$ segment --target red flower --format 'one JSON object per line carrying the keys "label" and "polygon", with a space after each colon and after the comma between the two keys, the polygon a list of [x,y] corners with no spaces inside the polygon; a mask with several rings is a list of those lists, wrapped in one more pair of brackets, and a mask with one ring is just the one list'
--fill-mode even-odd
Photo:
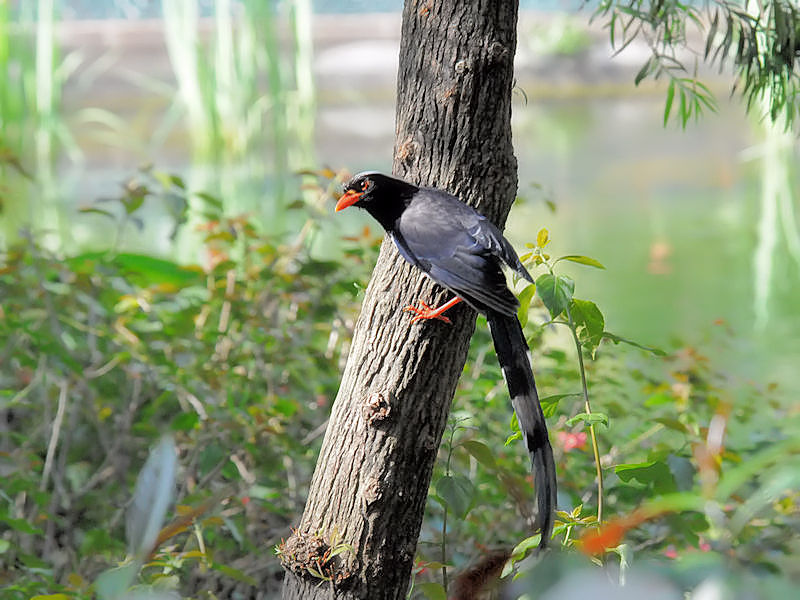
{"label": "red flower", "polygon": [[557,434],[559,443],[563,446],[564,452],[568,452],[576,448],[582,449],[586,446],[587,436],[586,432],[572,433],[560,431]]}

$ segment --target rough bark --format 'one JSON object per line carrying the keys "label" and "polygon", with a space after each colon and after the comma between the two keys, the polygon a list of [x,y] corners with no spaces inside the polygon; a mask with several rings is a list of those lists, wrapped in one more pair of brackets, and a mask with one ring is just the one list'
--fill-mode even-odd
{"label": "rough bark", "polygon": [[[412,325],[403,307],[419,298],[441,303],[450,296],[401,259],[390,242],[385,242],[366,293],[343,378],[333,409],[301,522],[293,536],[282,547],[282,561],[286,569],[283,598],[399,599],[405,596],[422,521],[432,471],[457,382],[464,365],[475,322],[475,312],[461,304],[449,313],[454,325],[433,321]],[[517,0],[405,0],[401,43],[394,173],[412,181],[449,190],[502,224],[516,194],[516,164],[511,143],[510,108],[516,34]],[[348,548],[331,558],[332,547],[343,544]]]}

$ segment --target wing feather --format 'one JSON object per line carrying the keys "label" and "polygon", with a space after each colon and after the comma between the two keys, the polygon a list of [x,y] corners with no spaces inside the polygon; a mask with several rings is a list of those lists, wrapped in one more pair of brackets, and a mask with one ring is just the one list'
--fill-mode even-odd
{"label": "wing feather", "polygon": [[395,242],[405,258],[418,266],[438,283],[448,288],[481,311],[494,310],[506,315],[515,315],[518,302],[507,286],[501,263],[505,263],[524,277],[531,279],[510,244],[490,221],[451,195],[435,190],[423,189],[403,213],[394,232]]}

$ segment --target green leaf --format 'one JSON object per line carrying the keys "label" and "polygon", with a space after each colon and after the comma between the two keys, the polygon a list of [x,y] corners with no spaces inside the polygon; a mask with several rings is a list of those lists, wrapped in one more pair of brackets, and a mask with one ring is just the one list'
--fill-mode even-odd
{"label": "green leaf", "polygon": [[685,129],[689,119],[691,116],[691,109],[687,105],[687,94],[683,87],[679,92],[679,114],[681,121],[681,125],[683,129]]}
{"label": "green leaf", "polygon": [[658,356],[666,356],[667,353],[657,348],[644,345],[622,337],[607,331],[603,331],[603,337],[610,340],[616,344],[623,343],[642,349]]}
{"label": "green leaf", "polygon": [[492,468],[496,468],[496,461],[491,449],[485,443],[475,440],[468,440],[461,444],[469,454],[475,458],[478,462],[487,467]]}
{"label": "green leaf", "polygon": [[117,218],[116,215],[109,211],[98,208],[92,207],[87,207],[83,208],[79,208],[79,212],[87,214],[88,213],[100,214],[111,219],[112,220],[116,221]]}
{"label": "green leaf", "polygon": [[449,510],[458,517],[463,519],[467,514],[471,507],[474,495],[474,487],[472,483],[464,477],[456,475],[442,477],[437,483],[436,488],[437,493],[445,502]]}
{"label": "green leaf", "polygon": [[135,212],[142,206],[144,199],[144,195],[137,195],[140,193],[137,191],[132,193],[137,194],[129,196],[131,197],[121,199],[127,215],[131,215]]}
{"label": "green leaf", "polygon": [[507,446],[517,439],[522,439],[522,434],[520,430],[518,420],[515,412],[511,415],[510,428],[513,433],[509,435],[504,445]]}
{"label": "green leaf", "polygon": [[730,521],[730,529],[734,534],[738,533],[760,513],[788,490],[796,490],[800,482],[800,472],[795,465],[789,465],[779,470],[772,470],[759,476],[759,491],[748,498],[742,505],[737,508]]}
{"label": "green leaf", "polygon": [[675,492],[676,488],[674,478],[667,464],[661,461],[648,461],[650,462],[622,464],[615,466],[614,471],[621,481],[628,483],[634,481],[647,486],[652,486],[654,491],[660,494]]}
{"label": "green leaf", "polygon": [[195,192],[194,195],[214,209],[215,209],[221,212],[223,208],[223,202],[217,197],[207,193],[203,192]]}
{"label": "green leaf", "polygon": [[559,402],[561,399],[569,397],[579,397],[583,395],[580,393],[566,393],[562,394],[557,394],[545,397],[540,399],[540,402],[544,416],[549,418],[554,416]]}
{"label": "green leaf", "polygon": [[587,425],[602,424],[608,427],[609,423],[609,420],[607,415],[603,413],[580,413],[569,419],[566,423],[567,426],[572,426],[579,422],[583,422]]}
{"label": "green leaf", "polygon": [[663,124],[666,128],[668,122],[671,111],[674,98],[675,88],[675,79],[670,77],[670,80],[667,91],[665,107],[663,120]]}
{"label": "green leaf", "polygon": [[185,432],[193,429],[199,424],[199,415],[195,412],[182,412],[172,419],[171,428],[174,431],[181,431]]}
{"label": "green leaf", "polygon": [[418,568],[419,567],[425,568],[429,570],[440,570],[444,567],[451,568],[454,566],[453,565],[444,563],[437,561],[421,561],[417,563]]}
{"label": "green leaf", "polygon": [[179,188],[182,191],[186,191],[187,187],[183,179],[177,175],[159,171],[157,171],[152,173],[153,176],[164,189],[168,190],[173,187]]}
{"label": "green leaf", "polygon": [[447,600],[447,594],[442,584],[437,582],[425,582],[423,583],[419,583],[414,586],[415,589],[420,591],[424,595],[427,600]]}
{"label": "green leaf", "polygon": [[600,269],[605,269],[604,265],[598,261],[592,258],[580,255],[566,255],[560,257],[556,260],[554,264],[562,260],[565,260],[576,263],[594,267]]}
{"label": "green leaf", "polygon": [[11,529],[22,533],[39,535],[43,534],[43,531],[31,525],[27,520],[20,518],[13,518],[4,516],[0,516],[0,521],[6,525]]}
{"label": "green leaf", "polygon": [[501,579],[507,576],[512,572],[514,564],[524,559],[529,550],[538,547],[541,539],[541,534],[537,534],[526,538],[517,544],[512,551],[510,558],[505,564],[501,575]]}
{"label": "green leaf", "polygon": [[252,577],[240,570],[226,565],[214,562],[211,566],[211,568],[237,581],[242,582],[254,587],[258,585],[258,582]]}
{"label": "green leaf", "polygon": [[653,418],[653,421],[662,425],[667,428],[686,434],[690,433],[689,428],[678,420],[674,418],[661,417]]}
{"label": "green leaf", "polygon": [[528,316],[531,302],[535,294],[536,288],[535,284],[530,284],[522,290],[518,297],[518,299],[520,304],[518,310],[518,318],[523,328],[524,328],[528,321]]}
{"label": "green leaf", "polygon": [[646,399],[643,406],[649,407],[662,405],[666,404],[670,404],[675,402],[675,397],[671,395],[662,392],[658,392],[653,394]]}
{"label": "green leaf", "polygon": [[635,86],[638,86],[645,77],[646,77],[650,70],[651,64],[653,58],[651,57],[644,63],[636,75],[634,81]]}
{"label": "green leaf", "polygon": [[121,253],[114,258],[114,262],[122,268],[130,271],[141,277],[143,285],[151,285],[155,283],[172,283],[176,285],[184,286],[194,282],[202,281],[204,277],[201,270],[184,267],[171,261],[140,254],[126,253]]}
{"label": "green leaf", "polygon": [[749,480],[761,474],[773,466],[785,462],[787,458],[800,453],[800,437],[794,436],[781,441],[776,442],[756,453],[749,456],[747,460],[733,467],[729,467],[722,472],[722,476],[715,492],[715,497],[722,501],[727,501],[732,494]]}
{"label": "green leaf", "polygon": [[583,345],[590,353],[593,359],[594,358],[596,350],[603,338],[604,330],[604,318],[600,310],[593,302],[577,299],[573,299],[570,306],[571,308],[570,313],[575,324],[579,339]]}
{"label": "green leaf", "polygon": [[541,534],[537,534],[526,538],[517,544],[512,551],[511,555],[514,560],[519,560],[524,557],[528,550],[538,547],[541,539]]}
{"label": "green leaf", "polygon": [[101,573],[94,582],[94,588],[100,600],[114,600],[123,596],[131,585],[139,569],[140,565],[136,560],[120,567],[107,570]]}
{"label": "green leaf", "polygon": [[574,289],[574,281],[567,276],[555,275],[549,273],[545,273],[536,280],[536,291],[550,313],[553,320],[562,313],[570,303]]}

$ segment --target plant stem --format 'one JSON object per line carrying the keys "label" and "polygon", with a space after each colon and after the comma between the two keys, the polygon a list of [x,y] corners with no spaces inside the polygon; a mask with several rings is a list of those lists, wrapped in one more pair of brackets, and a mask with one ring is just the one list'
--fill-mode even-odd
{"label": "plant stem", "polygon": [[[604,488],[603,477],[597,440],[594,424],[590,424],[589,427],[596,469],[597,481],[597,518],[598,524],[602,523],[603,513],[603,500]],[[568,306],[566,309],[568,320],[568,325],[573,336],[576,346],[584,400],[585,410],[588,415],[592,414],[589,398],[588,388],[582,351],[582,346],[579,340],[575,326]]]}
{"label": "plant stem", "polygon": [[440,559],[442,563],[442,582],[445,593],[447,592],[448,582],[446,562],[446,540],[447,518],[448,510],[445,509],[443,518],[441,544],[441,554]]}
{"label": "plant stem", "polygon": [[[442,527],[441,545],[441,554],[440,558],[442,565],[442,581],[445,594],[447,593],[448,585],[447,568],[446,543],[447,521],[448,509],[445,505]],[[453,449],[453,441],[457,426],[457,422],[452,422],[448,445],[448,454],[446,464],[446,476],[451,477],[451,461]]]}

